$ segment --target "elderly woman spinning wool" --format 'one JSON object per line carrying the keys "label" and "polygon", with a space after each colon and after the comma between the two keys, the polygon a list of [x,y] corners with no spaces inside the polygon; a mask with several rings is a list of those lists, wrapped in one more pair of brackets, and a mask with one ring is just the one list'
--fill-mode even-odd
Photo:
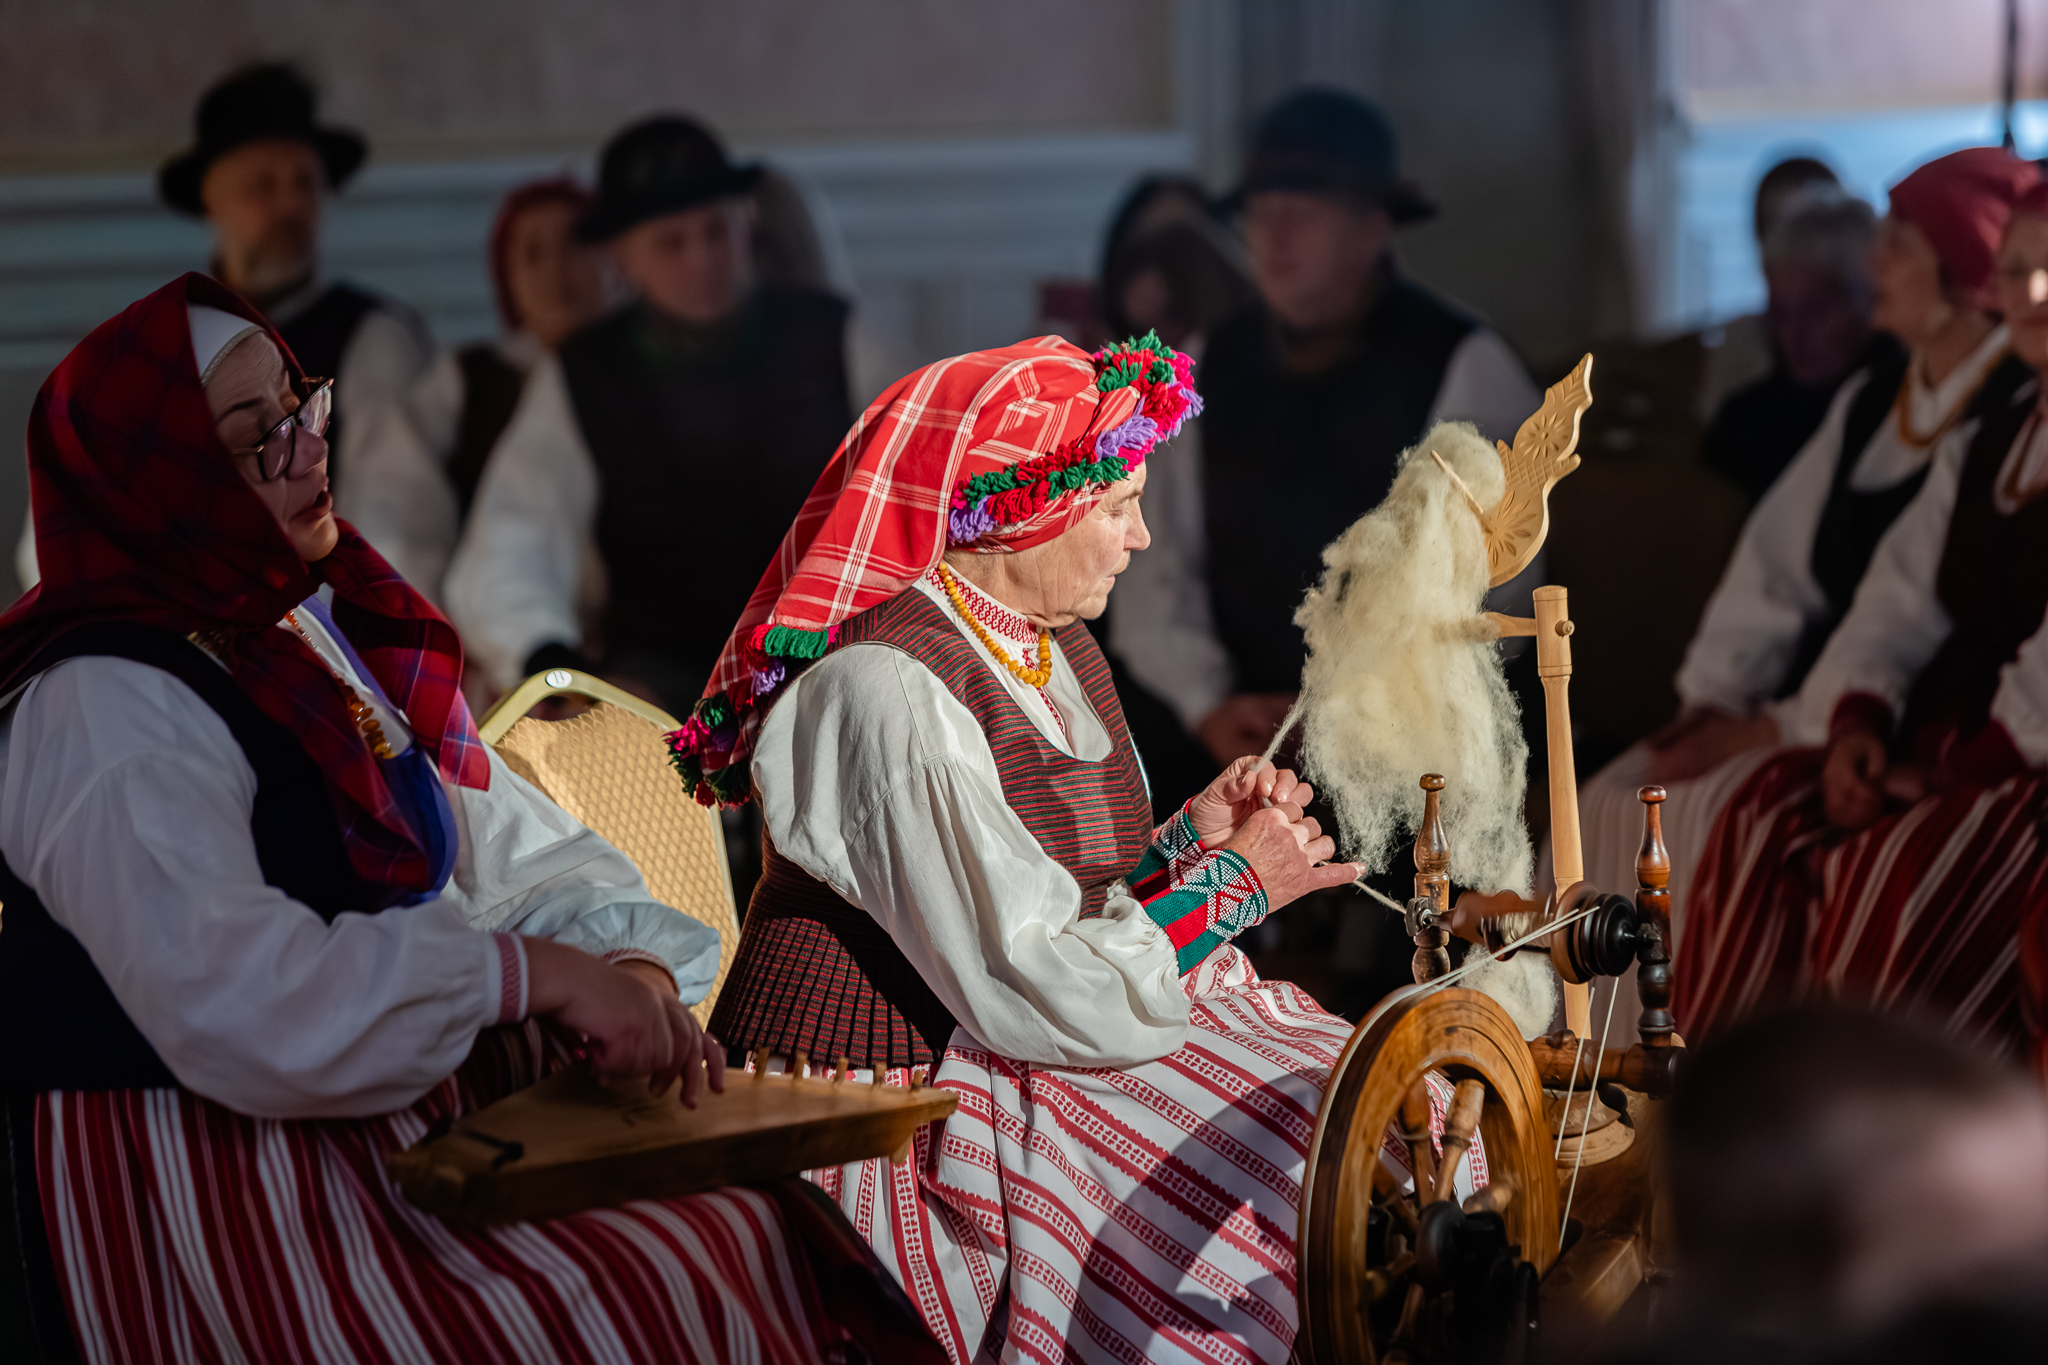
{"label": "elderly woman spinning wool", "polygon": [[[452,628],[333,512],[326,477],[326,382],[303,376],[273,329],[224,287],[188,274],[99,327],[56,369],[37,400],[27,442],[43,581],[0,620],[0,1096],[3,1241],[22,1250],[0,1264],[0,1337],[31,1358],[106,1360],[815,1360],[841,1346],[792,1227],[817,1225],[800,1188],[721,1191],[481,1233],[445,1227],[405,1205],[383,1171],[383,1156],[563,1064],[567,1037],[519,1021],[549,1019],[609,1074],[682,1082],[689,1103],[723,1068],[681,1001],[703,996],[718,963],[717,933],[653,901],[629,860],[529,787],[481,744],[457,686],[462,661]],[[904,1308],[900,1340],[864,1344],[912,1360],[924,1337]]]}
{"label": "elderly woman spinning wool", "polygon": [[1231,940],[1295,897],[1357,876],[1302,807],[1314,794],[1292,774],[1242,760],[1155,829],[1140,763],[1086,620],[1101,613],[1116,576],[1148,539],[1140,506],[1147,454],[1199,408],[1186,359],[1151,337],[1088,355],[1053,337],[951,359],[911,374],[880,396],[845,438],[735,629],[708,694],[674,738],[679,766],[702,800],[760,801],[770,847],[711,1029],[736,1049],[923,1080],[961,1093],[959,1111],[921,1134],[906,1167],[878,1161],[814,1173],[902,1279],[952,1358],[1284,1361],[1296,1331],[1294,1236],[1302,1165],[1325,1081],[1351,1030],[1290,985],[1260,980]]}

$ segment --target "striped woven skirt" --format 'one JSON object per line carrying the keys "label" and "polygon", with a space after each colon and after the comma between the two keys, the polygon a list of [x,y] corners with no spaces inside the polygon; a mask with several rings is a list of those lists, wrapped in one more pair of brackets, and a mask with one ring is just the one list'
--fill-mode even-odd
{"label": "striped woven skirt", "polygon": [[[1300,1181],[1321,1095],[1351,1029],[1290,984],[1261,982],[1238,950],[1226,947],[1190,980],[1192,1034],[1178,1052],[1156,1061],[1121,1069],[1048,1069],[1025,1066],[991,1054],[963,1030],[956,1031],[934,1081],[961,1096],[955,1115],[920,1132],[908,1163],[868,1162],[811,1173],[901,1280],[953,1362],[1283,1362],[1296,1331],[1295,1250]],[[1446,1085],[1433,1106],[1440,1133]]]}
{"label": "striped woven skirt", "polygon": [[22,1187],[23,1126],[33,1126],[33,1178],[54,1286],[80,1358],[88,1362],[504,1362],[809,1362],[890,1357],[891,1365],[939,1358],[913,1309],[836,1212],[797,1181],[654,1201],[475,1233],[451,1227],[410,1207],[383,1174],[384,1155],[415,1142],[437,1118],[469,1112],[533,1081],[567,1054],[531,1025],[487,1031],[462,1069],[409,1109],[370,1120],[251,1120],[180,1089],[51,1093],[34,1099],[29,1122],[11,1124],[18,1193]]}
{"label": "striped woven skirt", "polygon": [[1681,1030],[1695,1040],[1762,1006],[1813,997],[1837,998],[1925,1014],[1974,1044],[2005,1052],[2031,1050],[2042,1023],[2022,968],[2023,950],[2041,936],[2048,871],[2039,822],[2048,810],[2048,780],[2025,774],[1993,787],[1965,787],[1930,796],[1854,835],[1832,830],[1823,813],[1819,781],[1825,751],[1799,750],[1784,753],[1756,771],[1722,810],[1701,860],[1688,929],[1676,957],[1674,1007]]}

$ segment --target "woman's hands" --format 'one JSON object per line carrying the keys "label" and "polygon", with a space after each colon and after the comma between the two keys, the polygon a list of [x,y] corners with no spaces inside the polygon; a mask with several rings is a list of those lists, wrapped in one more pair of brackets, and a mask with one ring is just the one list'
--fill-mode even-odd
{"label": "woman's hands", "polygon": [[[672,977],[663,989],[653,985],[652,964],[610,964],[576,948],[533,937],[523,938],[529,969],[529,1012],[546,1016],[586,1038],[591,1059],[601,1079],[607,1082],[646,1076],[654,1093],[661,1094],[680,1076],[685,1107],[694,1107],[707,1082],[714,1093],[723,1091],[724,1053],[715,1040],[706,1036],[676,996]],[[635,974],[634,967],[647,968],[648,975]]]}
{"label": "woman's hands", "polygon": [[1290,803],[1298,812],[1314,801],[1314,789],[1291,770],[1264,766],[1253,769],[1260,761],[1257,755],[1248,755],[1234,761],[1190,803],[1189,816],[1204,847],[1213,848],[1226,844],[1249,817],[1269,804]]}
{"label": "woman's hands", "polygon": [[1888,771],[1887,743],[1877,735],[1865,730],[1845,730],[1830,743],[1820,778],[1825,812],[1830,823],[1841,830],[1855,832],[1874,824],[1883,813]]}
{"label": "woman's hands", "polygon": [[1224,847],[1246,859],[1258,877],[1267,900],[1269,913],[1311,892],[1356,881],[1362,870],[1357,864],[1324,862],[1334,855],[1334,839],[1321,833],[1318,820],[1303,817],[1299,808],[1288,801],[1255,812],[1243,821]]}

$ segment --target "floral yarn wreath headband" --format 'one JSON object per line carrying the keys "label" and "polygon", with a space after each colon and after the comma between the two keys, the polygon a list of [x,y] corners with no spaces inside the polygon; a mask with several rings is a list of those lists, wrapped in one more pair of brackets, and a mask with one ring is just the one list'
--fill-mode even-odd
{"label": "floral yarn wreath headband", "polygon": [[[929,572],[946,548],[974,548],[991,552],[1006,551],[1005,536],[1042,523],[1042,515],[1081,493],[1100,494],[1140,465],[1159,443],[1170,438],[1202,410],[1189,359],[1152,334],[1107,346],[1087,359],[1094,369],[1093,388],[1102,397],[1129,388],[1140,400],[1125,419],[1105,431],[1088,430],[1048,452],[955,480],[947,506],[944,542],[921,567],[907,561],[898,568],[916,571],[889,576],[895,588],[865,605],[877,605]],[[774,623],[773,613],[727,647],[729,659],[737,648],[736,667],[719,666],[724,683],[697,702],[683,726],[668,735],[672,762],[699,803],[737,805],[750,798],[750,750],[765,711],[796,673],[831,650],[838,642],[838,622],[814,631]],[[813,511],[808,505],[791,536],[800,534]],[[850,482],[839,491],[839,498],[857,496]],[[1067,348],[1075,364],[1082,354]]]}
{"label": "floral yarn wreath headband", "polygon": [[1123,480],[1160,442],[1177,434],[1187,419],[1199,415],[1203,403],[1193,387],[1191,361],[1151,333],[1103,349],[1091,357],[1098,371],[1095,387],[1104,394],[1132,386],[1144,395],[1138,411],[1111,431],[1080,436],[1053,452],[959,481],[952,492],[947,539],[952,546],[969,546],[1036,515],[1062,494]]}

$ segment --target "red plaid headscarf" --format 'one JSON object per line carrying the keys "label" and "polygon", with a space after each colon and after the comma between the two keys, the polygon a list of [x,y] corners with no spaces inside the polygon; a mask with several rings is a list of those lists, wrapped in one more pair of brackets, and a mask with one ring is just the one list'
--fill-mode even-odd
{"label": "red plaid headscarf", "polygon": [[702,699],[671,739],[676,765],[700,801],[738,804],[749,798],[749,757],[766,709],[794,671],[830,650],[841,623],[899,594],[935,568],[950,544],[984,553],[1012,553],[1057,538],[1093,509],[1109,488],[1200,409],[1189,362],[1150,335],[1090,355],[1056,336],[935,362],[890,386],[859,418],[820,477],[729,638]]}
{"label": "red plaid headscarf", "polygon": [[325,775],[355,872],[397,899],[432,888],[437,873],[349,713],[340,683],[311,649],[277,623],[325,582],[334,588],[333,617],[446,780],[479,790],[488,786],[489,762],[459,689],[462,653],[453,627],[343,521],[337,550],[313,566],[304,563],[222,445],[196,368],[187,304],[214,307],[263,326],[296,379],[302,374],[281,338],[246,301],[207,277],[192,273],[153,293],[97,328],[62,361],[41,389],[32,412],[27,443],[40,583],[0,617],[0,693],[18,687],[36,656],[62,635],[86,622],[129,621],[173,631],[219,633],[234,680],[265,714],[291,730]]}

